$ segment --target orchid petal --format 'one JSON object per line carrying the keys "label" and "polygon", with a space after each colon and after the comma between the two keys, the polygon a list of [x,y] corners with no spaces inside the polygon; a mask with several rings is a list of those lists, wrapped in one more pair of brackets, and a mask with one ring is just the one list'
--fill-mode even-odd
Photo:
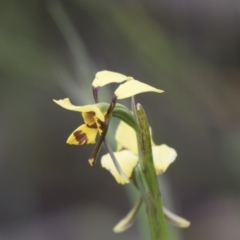
{"label": "orchid petal", "polygon": [[140,207],[141,207],[143,201],[142,198],[139,198],[132,209],[130,211],[122,220],[117,223],[113,229],[113,230],[115,233],[119,233],[124,231],[131,227],[135,220],[137,212],[138,212]]}
{"label": "orchid petal", "polygon": [[116,95],[118,99],[122,99],[130,97],[140,93],[149,92],[155,92],[160,93],[164,92],[164,91],[150,86],[150,85],[143,83],[137,80],[130,80],[132,81],[128,81],[120,85],[115,92],[115,96]]}
{"label": "orchid petal", "polygon": [[133,153],[137,155],[138,151],[137,140],[136,136],[136,132],[128,125],[122,121],[121,120],[117,128],[115,136],[115,139],[117,143],[117,151],[119,151],[123,148],[125,148],[129,150]]}
{"label": "orchid petal", "polygon": [[93,144],[96,143],[96,138],[98,131],[98,129],[96,128],[91,128],[89,127],[85,124],[82,125],[73,131],[73,132],[69,137],[67,140],[68,145],[69,144],[76,145]]}
{"label": "orchid petal", "polygon": [[160,174],[166,171],[170,164],[176,159],[177,155],[176,151],[172,148],[171,148],[164,144],[161,145],[152,147],[153,157],[156,174]]}
{"label": "orchid petal", "polygon": [[124,81],[130,80],[133,78],[129,77],[128,77],[122,74],[110,71],[105,70],[97,73],[94,80],[92,84],[93,87],[98,88],[96,87],[101,87],[111,83],[120,83]]}
{"label": "orchid petal", "polygon": [[173,225],[181,228],[185,228],[189,227],[191,223],[187,220],[173,213],[169,210],[163,206],[163,212],[166,219]]}
{"label": "orchid petal", "polygon": [[[119,152],[114,152],[114,154],[121,168],[127,177],[128,178],[130,178],[133,170],[136,165],[138,161],[138,157],[131,152],[127,150],[123,150]],[[126,182],[120,175],[115,167],[115,166],[109,154],[106,154],[102,156],[101,163],[102,167],[108,170],[113,176],[119,184],[126,184]]]}
{"label": "orchid petal", "polygon": [[70,101],[69,98],[64,98],[66,99],[54,100],[53,100],[55,103],[68,110],[80,112],[85,113],[87,112],[94,113],[96,117],[102,121],[104,121],[104,116],[100,109],[94,104],[93,105],[77,106],[73,105]]}
{"label": "orchid petal", "polygon": [[[120,121],[115,134],[115,139],[117,143],[117,151],[119,151],[124,148],[125,148],[137,155],[138,154],[138,150],[136,133],[133,128],[129,126],[129,125],[122,121]],[[152,133],[151,128],[149,128],[151,137],[151,143],[153,147],[155,144],[152,139]]]}

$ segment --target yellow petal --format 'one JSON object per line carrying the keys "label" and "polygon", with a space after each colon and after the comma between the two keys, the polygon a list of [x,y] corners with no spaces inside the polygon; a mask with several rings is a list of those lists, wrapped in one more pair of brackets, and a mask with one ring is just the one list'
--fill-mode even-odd
{"label": "yellow petal", "polygon": [[[137,143],[136,132],[128,125],[125,122],[121,121],[120,121],[115,134],[115,139],[117,143],[117,151],[119,151],[124,148],[125,148],[137,155],[138,153],[138,148]],[[151,128],[149,128],[151,137],[151,142],[154,147],[155,144],[152,139],[152,133]]]}
{"label": "yellow petal", "polygon": [[124,231],[131,227],[135,220],[136,215],[140,207],[141,206],[143,201],[142,198],[139,198],[137,202],[136,202],[134,206],[131,210],[122,220],[117,223],[113,229],[113,230],[115,233],[119,233]]}
{"label": "yellow petal", "polygon": [[95,116],[102,121],[104,121],[104,116],[103,114],[98,107],[94,104],[93,105],[77,106],[73,105],[70,101],[69,98],[64,98],[66,99],[54,100],[53,100],[55,103],[68,110],[80,112],[90,112],[95,113]]}
{"label": "yellow petal", "polygon": [[120,149],[125,148],[129,150],[133,153],[137,155],[138,151],[138,149],[136,135],[135,131],[128,125],[125,122],[121,121],[120,122],[117,128],[115,136],[115,139],[117,143],[117,151],[122,150]]}
{"label": "yellow petal", "polygon": [[[133,170],[136,165],[138,161],[138,159],[136,155],[135,155],[131,152],[127,150],[125,150],[118,152],[114,152],[114,153],[119,164],[121,168],[127,177],[130,178]],[[102,156],[101,163],[102,167],[106,169],[111,173],[118,183],[122,184],[126,184],[126,182],[119,174],[109,154],[107,154]]]}
{"label": "yellow petal", "polygon": [[104,70],[97,73],[94,80],[92,84],[93,87],[98,88],[96,87],[101,87],[111,83],[120,83],[124,81],[130,80],[133,78],[129,77],[128,77],[122,74],[110,71],[108,71]]}
{"label": "yellow petal", "polygon": [[96,142],[96,138],[98,131],[98,129],[96,128],[90,128],[85,124],[82,125],[73,131],[73,132],[69,137],[67,140],[68,145],[69,144],[76,145],[93,144]]}
{"label": "yellow petal", "polygon": [[168,208],[163,207],[163,210],[165,218],[172,224],[175,226],[182,228],[186,228],[190,226],[191,223],[187,220],[173,213],[167,209]]}
{"label": "yellow petal", "polygon": [[171,148],[164,144],[163,144],[159,146],[154,146],[152,147],[154,164],[155,168],[156,174],[160,174],[166,171],[170,164],[176,159],[177,155],[176,151],[172,148]]}
{"label": "yellow petal", "polygon": [[93,112],[83,112],[82,115],[83,118],[85,123],[90,126],[94,125],[95,124],[96,126],[96,122],[95,113]]}
{"label": "yellow petal", "polygon": [[122,99],[127,98],[140,93],[147,92],[154,92],[161,93],[164,91],[150,86],[137,80],[130,80],[132,81],[128,81],[120,85],[115,92],[115,96],[116,95],[118,99]]}

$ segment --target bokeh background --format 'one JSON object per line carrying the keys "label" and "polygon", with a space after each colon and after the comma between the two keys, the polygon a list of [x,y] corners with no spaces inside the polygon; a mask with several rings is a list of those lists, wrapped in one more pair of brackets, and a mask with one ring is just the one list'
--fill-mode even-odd
{"label": "bokeh background", "polygon": [[[235,240],[240,239],[240,193],[239,189],[240,173],[240,85],[239,81],[240,49],[240,2],[232,0],[205,1],[191,0],[163,0],[159,1],[135,0],[104,0],[100,1],[88,0],[55,1],[1,0],[0,5],[0,240],[93,240],[150,239],[143,208],[135,225],[125,233],[119,234],[112,233],[112,228],[129,210],[137,197],[136,191],[130,186],[119,187],[107,171],[101,169],[100,164],[95,167],[90,167],[87,160],[93,146],[76,147],[65,145],[66,138],[82,121],[81,116],[74,112],[66,111],[55,104],[51,100],[70,97],[73,103],[80,105],[94,102],[91,93],[91,84],[96,72],[105,69],[122,73],[165,90],[164,94],[145,94],[137,96],[136,100],[144,106],[153,130],[155,143],[165,143],[177,149],[178,159],[160,179],[166,206],[193,222],[189,229],[181,230],[169,227],[170,240]],[[101,100],[110,101],[116,84],[100,90]],[[113,136],[117,122],[113,121],[110,135]]]}

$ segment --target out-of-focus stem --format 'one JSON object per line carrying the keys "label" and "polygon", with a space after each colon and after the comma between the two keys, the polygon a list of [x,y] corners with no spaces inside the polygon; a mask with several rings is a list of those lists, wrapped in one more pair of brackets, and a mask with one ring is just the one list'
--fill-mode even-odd
{"label": "out-of-focus stem", "polygon": [[146,207],[151,235],[151,240],[167,240],[167,235],[164,216],[163,212],[163,208],[161,196],[156,174],[155,171],[153,162],[152,151],[151,140],[148,121],[144,110],[140,104],[137,104],[137,109],[133,103],[133,110],[134,114],[138,121],[139,127],[142,130],[137,135],[138,142],[139,164],[136,169],[135,173],[138,186],[144,200]]}

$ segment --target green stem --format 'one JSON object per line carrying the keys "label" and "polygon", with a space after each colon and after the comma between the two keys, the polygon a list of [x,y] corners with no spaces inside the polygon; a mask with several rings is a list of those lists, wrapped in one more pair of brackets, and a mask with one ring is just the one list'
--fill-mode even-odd
{"label": "green stem", "polygon": [[133,105],[133,111],[138,122],[141,133],[137,134],[139,154],[139,164],[136,169],[135,173],[136,177],[136,181],[141,193],[145,203],[147,212],[150,229],[151,235],[151,240],[167,240],[167,234],[164,217],[163,210],[162,200],[158,183],[157,178],[154,167],[152,153],[151,138],[149,130],[149,126],[147,118],[143,108],[140,104],[137,104],[137,109]]}
{"label": "green stem", "polygon": [[[129,183],[129,180],[126,175],[121,168],[121,167],[118,162],[107,139],[106,136],[110,119],[111,115],[113,111],[117,101],[117,97],[115,95],[112,99],[111,103],[108,107],[107,111],[105,115],[105,119],[106,127],[103,132],[99,139],[89,160],[90,165],[94,165],[96,162],[97,155],[101,147],[103,142],[107,151],[108,151],[116,169],[117,169],[118,173],[119,173],[126,183]],[[92,88],[93,96],[96,103],[98,103],[98,88]]]}

